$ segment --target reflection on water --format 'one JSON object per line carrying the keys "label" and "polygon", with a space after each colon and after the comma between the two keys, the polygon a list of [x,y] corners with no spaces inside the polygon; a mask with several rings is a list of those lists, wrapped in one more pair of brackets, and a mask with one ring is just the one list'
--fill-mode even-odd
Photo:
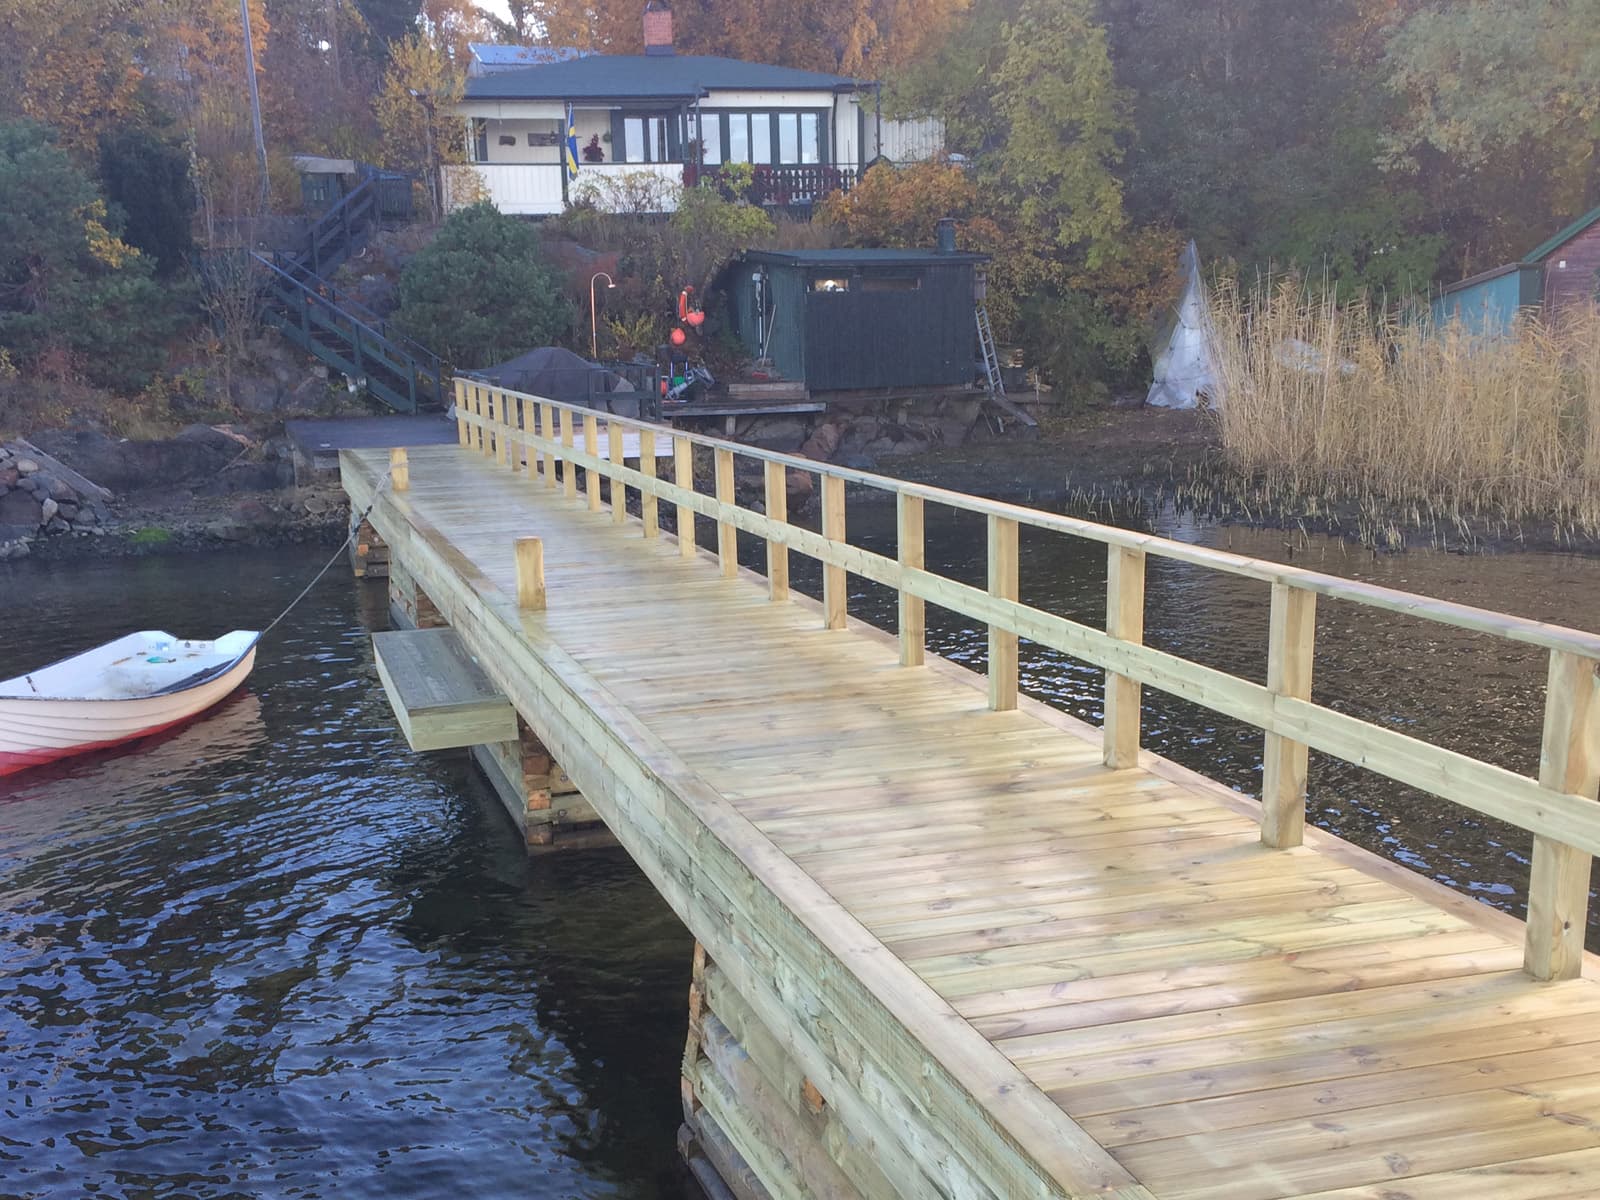
{"label": "reflection on water", "polygon": [[[456,755],[413,756],[396,734],[371,665],[366,624],[382,619],[382,591],[334,572],[262,649],[248,687],[202,721],[129,751],[90,756],[0,781],[0,1042],[7,1066],[0,1087],[0,1196],[293,1196],[676,1197],[684,1194],[673,1146],[690,940],[648,884],[620,853],[526,861],[496,805]],[[0,676],[7,676],[130,629],[155,628],[201,637],[266,622],[317,568],[327,552],[279,552],[0,569]]]}

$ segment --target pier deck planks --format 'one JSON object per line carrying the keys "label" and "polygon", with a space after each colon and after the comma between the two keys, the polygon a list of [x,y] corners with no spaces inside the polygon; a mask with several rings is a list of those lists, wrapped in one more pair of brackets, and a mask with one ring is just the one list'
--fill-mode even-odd
{"label": "pier deck planks", "polygon": [[[1542,984],[1522,974],[1522,925],[1316,830],[1291,851],[1262,848],[1250,801],[1145,753],[1127,770],[1102,766],[1099,732],[1025,700],[1016,711],[990,711],[983,679],[943,662],[902,669],[894,638],[856,624],[829,632],[815,601],[769,602],[763,580],[721,577],[714,553],[682,559],[672,538],[643,541],[638,529],[461,449],[413,450],[409,492],[374,512],[375,524],[415,514],[447,541],[463,573],[514,595],[513,539],[543,538],[548,602],[537,628],[964,1018],[1138,1181],[1161,1200],[1380,1200],[1537,1200],[1600,1195],[1600,988],[1592,977]],[[345,452],[346,485],[361,500],[388,466],[376,452]]]}

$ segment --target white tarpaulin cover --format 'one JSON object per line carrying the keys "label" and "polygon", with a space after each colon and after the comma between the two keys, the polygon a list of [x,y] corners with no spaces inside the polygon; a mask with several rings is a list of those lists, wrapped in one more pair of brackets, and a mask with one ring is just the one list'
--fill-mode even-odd
{"label": "white tarpaulin cover", "polygon": [[1154,380],[1145,401],[1152,406],[1186,409],[1197,407],[1202,394],[1214,406],[1218,399],[1214,386],[1204,287],[1201,278],[1197,248],[1191,239],[1179,262],[1184,276],[1183,292],[1155,342]]}

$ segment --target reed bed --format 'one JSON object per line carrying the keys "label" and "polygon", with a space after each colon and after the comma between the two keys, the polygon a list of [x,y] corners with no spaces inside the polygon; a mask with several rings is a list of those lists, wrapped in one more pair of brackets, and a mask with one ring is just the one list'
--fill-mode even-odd
{"label": "reed bed", "polygon": [[1285,491],[1371,505],[1425,506],[1435,513],[1494,515],[1512,519],[1547,518],[1592,536],[1600,527],[1600,309],[1568,314],[1557,324],[1522,318],[1505,337],[1477,336],[1456,321],[1439,326],[1362,298],[1341,302],[1329,291],[1283,277],[1246,291],[1223,280],[1209,297],[1216,381],[1215,414],[1229,463]]}

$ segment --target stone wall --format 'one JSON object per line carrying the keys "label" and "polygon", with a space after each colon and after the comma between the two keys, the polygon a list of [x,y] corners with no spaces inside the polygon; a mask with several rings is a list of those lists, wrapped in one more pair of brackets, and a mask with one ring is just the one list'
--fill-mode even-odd
{"label": "stone wall", "polygon": [[68,473],[25,446],[0,442],[0,561],[27,556],[34,538],[50,534],[99,531],[106,517],[102,498],[68,480]]}

